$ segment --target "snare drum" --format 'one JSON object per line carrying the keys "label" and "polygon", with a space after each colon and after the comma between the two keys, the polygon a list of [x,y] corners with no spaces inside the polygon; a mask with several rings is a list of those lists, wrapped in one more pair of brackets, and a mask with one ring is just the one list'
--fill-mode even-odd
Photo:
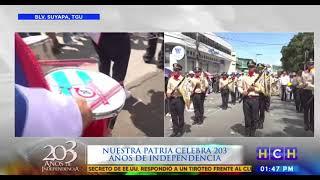
{"label": "snare drum", "polygon": [[98,72],[90,71],[77,68],[60,68],[49,71],[45,77],[47,81],[52,92],[54,92],[68,96],[78,97],[86,99],[87,103],[91,107],[94,119],[97,120],[102,120],[106,118],[111,118],[117,116],[123,107],[124,106],[126,97],[124,89],[122,87],[117,81],[106,75]]}

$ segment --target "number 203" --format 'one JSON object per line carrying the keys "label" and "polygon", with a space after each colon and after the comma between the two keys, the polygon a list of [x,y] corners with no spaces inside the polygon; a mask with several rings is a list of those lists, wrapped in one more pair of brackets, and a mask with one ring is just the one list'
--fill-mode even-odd
{"label": "number 203", "polygon": [[[74,150],[74,149],[76,146],[76,142],[74,141],[67,141],[66,144],[71,143],[72,145],[73,146],[69,149],[66,149],[64,146],[60,145],[58,145],[54,147],[52,145],[48,145],[44,147],[44,149],[49,148],[50,148],[50,153],[42,160],[47,161],[53,161],[57,160],[60,161],[65,159],[68,153],[71,153],[72,155],[72,159],[65,163],[70,163],[76,160],[77,158],[77,154]],[[62,149],[63,153],[62,157],[58,157],[56,153],[56,151],[58,148]]]}

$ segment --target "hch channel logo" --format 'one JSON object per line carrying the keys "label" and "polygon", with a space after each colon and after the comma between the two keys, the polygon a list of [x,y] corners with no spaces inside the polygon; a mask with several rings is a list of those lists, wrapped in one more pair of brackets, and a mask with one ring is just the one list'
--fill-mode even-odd
{"label": "hch channel logo", "polygon": [[296,147],[257,147],[256,150],[256,159],[259,160],[297,160],[298,158],[298,151]]}

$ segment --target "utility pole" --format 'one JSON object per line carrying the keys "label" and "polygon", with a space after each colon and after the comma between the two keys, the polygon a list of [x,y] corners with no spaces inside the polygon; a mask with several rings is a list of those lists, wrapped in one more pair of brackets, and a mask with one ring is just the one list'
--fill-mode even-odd
{"label": "utility pole", "polygon": [[196,67],[199,67],[199,54],[200,56],[199,47],[199,43],[200,45],[199,40],[199,34],[197,31],[196,36]]}
{"label": "utility pole", "polygon": [[184,58],[185,62],[185,72],[188,72],[187,59],[187,48],[186,41],[184,45],[185,45],[185,54]]}
{"label": "utility pole", "polygon": [[307,59],[307,58],[309,51],[307,49],[305,52],[304,65],[304,69],[306,69]]}
{"label": "utility pole", "polygon": [[257,60],[258,56],[261,56],[263,54],[256,54],[256,60],[255,60],[257,64],[258,62],[258,58]]}

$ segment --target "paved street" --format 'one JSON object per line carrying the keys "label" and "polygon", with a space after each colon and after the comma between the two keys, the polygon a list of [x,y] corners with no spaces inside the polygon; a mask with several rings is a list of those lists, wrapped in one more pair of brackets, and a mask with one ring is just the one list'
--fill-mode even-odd
{"label": "paved street", "polygon": [[112,132],[112,137],[144,137],[142,136],[151,137],[163,137],[164,135],[163,131],[164,127],[163,119],[164,109],[163,102],[164,94],[163,90],[164,86],[163,79],[163,71],[159,70],[157,73],[149,75],[149,78],[141,81],[137,81],[136,87],[131,89],[132,97],[126,100],[126,104],[124,108],[119,115],[117,119],[116,123]]}
{"label": "paved street", "polygon": [[[221,102],[221,95],[212,93],[206,98],[205,103],[204,123],[201,125],[191,125],[193,121],[192,120],[194,113],[185,111],[185,130],[184,137],[240,137],[244,136],[244,117],[242,107],[242,103],[234,105],[230,104],[227,110],[223,110],[220,108]],[[257,130],[256,136],[261,137],[312,137],[313,133],[310,131],[306,132],[304,129],[303,118],[303,113],[296,113],[295,109],[294,102],[282,102],[278,96],[273,96],[271,102],[270,113],[266,112],[264,127],[262,130]],[[169,136],[172,131],[171,128],[171,117],[165,117],[165,136]]]}

